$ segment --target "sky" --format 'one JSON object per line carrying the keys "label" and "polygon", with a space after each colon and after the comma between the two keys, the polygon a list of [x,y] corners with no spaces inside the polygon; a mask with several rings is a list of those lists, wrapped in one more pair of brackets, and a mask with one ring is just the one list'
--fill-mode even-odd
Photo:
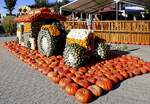
{"label": "sky", "polygon": [[[24,5],[31,5],[35,3],[34,0],[17,0],[17,1],[14,11],[13,9],[13,13],[17,14],[16,13],[18,12],[18,8]],[[5,4],[4,0],[0,0],[0,12],[3,16],[4,15],[8,12],[7,11],[5,8],[4,10]],[[50,2],[55,2],[57,0],[47,0]]]}

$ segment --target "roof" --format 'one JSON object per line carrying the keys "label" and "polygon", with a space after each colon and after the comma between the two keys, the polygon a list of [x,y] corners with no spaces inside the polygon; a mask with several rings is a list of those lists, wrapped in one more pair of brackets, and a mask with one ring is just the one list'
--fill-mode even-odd
{"label": "roof", "polygon": [[103,8],[108,6],[114,3],[115,3],[115,1],[125,2],[126,3],[135,4],[143,6],[150,6],[150,0],[74,0],[74,1],[67,4],[61,7],[61,9],[65,10],[76,11],[81,11],[86,13],[89,12],[93,12],[100,8]]}
{"label": "roof", "polygon": [[16,22],[32,22],[42,19],[52,19],[65,20],[65,17],[58,14],[49,10],[48,8],[39,8],[41,9],[37,9],[30,12],[26,15],[22,15],[17,18],[16,17]]}

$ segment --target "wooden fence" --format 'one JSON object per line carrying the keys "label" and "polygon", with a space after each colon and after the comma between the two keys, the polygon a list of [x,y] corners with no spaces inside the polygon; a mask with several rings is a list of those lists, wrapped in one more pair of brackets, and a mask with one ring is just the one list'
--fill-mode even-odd
{"label": "wooden fence", "polygon": [[[136,21],[94,21],[92,25],[92,29],[94,30],[95,35],[107,41],[108,42],[124,43],[128,43],[145,44],[150,44],[150,21],[143,20],[140,20]],[[87,29],[86,22],[87,21],[67,21],[63,23],[66,29]]]}

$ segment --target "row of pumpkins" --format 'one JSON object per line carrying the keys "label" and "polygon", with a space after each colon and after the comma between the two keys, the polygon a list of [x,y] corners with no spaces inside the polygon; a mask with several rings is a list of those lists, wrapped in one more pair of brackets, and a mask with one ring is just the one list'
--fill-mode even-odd
{"label": "row of pumpkins", "polygon": [[53,82],[58,85],[67,92],[67,94],[75,96],[75,98],[79,101],[83,103],[87,103],[91,101],[94,97],[98,97],[102,95],[104,93],[102,92],[107,92],[111,90],[115,84],[116,84],[128,78],[138,75],[150,72],[150,64],[149,62],[145,62],[137,57],[130,56],[126,55],[108,60],[103,61],[83,67],[81,67],[76,70],[75,70],[64,63],[64,58],[60,55],[48,57],[42,55],[36,50],[32,50],[24,47],[18,44],[15,41],[5,42],[4,47],[5,47],[16,56],[26,63],[28,64],[36,70],[40,71],[41,73],[45,75]]}

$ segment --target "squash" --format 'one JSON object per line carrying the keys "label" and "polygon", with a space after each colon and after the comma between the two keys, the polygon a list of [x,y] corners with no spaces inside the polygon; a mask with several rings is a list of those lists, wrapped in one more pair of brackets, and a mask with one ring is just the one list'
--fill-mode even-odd
{"label": "squash", "polygon": [[92,94],[89,90],[84,88],[79,88],[81,89],[78,89],[75,95],[76,99],[82,103],[86,103],[90,102],[92,98]]}
{"label": "squash", "polygon": [[113,86],[113,82],[107,78],[102,77],[96,81],[96,85],[102,88],[103,90],[107,91],[111,90]]}
{"label": "squash", "polygon": [[66,86],[68,84],[72,82],[70,78],[62,78],[59,82],[59,86],[63,88],[63,90]]}
{"label": "squash", "polygon": [[79,87],[78,84],[74,83],[69,83],[71,84],[66,85],[65,90],[69,95],[75,95],[75,94],[77,91]]}
{"label": "squash", "polygon": [[94,94],[92,95],[94,95],[98,97],[99,95],[100,97],[102,93],[102,89],[96,85],[92,85],[87,88]]}

